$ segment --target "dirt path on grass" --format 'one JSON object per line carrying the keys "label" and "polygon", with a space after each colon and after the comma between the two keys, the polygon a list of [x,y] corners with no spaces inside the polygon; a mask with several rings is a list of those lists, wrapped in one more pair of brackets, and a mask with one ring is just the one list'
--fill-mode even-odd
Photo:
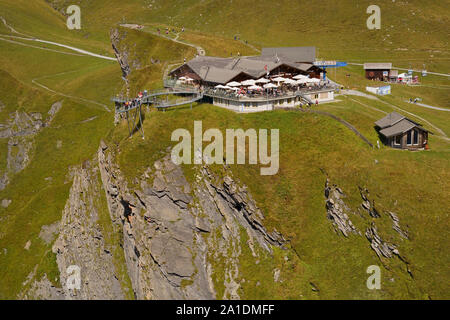
{"label": "dirt path on grass", "polygon": [[83,56],[85,55],[75,53],[60,51],[61,50],[50,49],[45,47],[41,47],[23,43],[23,42],[16,41],[8,39],[6,39],[1,36],[0,35],[0,40],[3,41],[10,43],[19,45],[31,48],[43,50],[57,53],[69,55],[78,56]]}
{"label": "dirt path on grass", "polygon": [[[429,105],[417,102],[413,104],[416,105],[417,105],[422,107],[431,109],[441,111],[445,111],[450,112],[450,109],[442,108]],[[405,102],[410,102],[406,100],[405,100]]]}
{"label": "dirt path on grass", "polygon": [[80,71],[80,69],[75,70],[49,75],[44,76],[32,79],[32,83],[36,85],[45,90],[57,95],[71,99],[81,101],[87,103],[93,104],[101,107],[108,112],[112,112],[111,111],[108,106],[99,102],[88,99],[59,92],[48,87],[38,82],[38,80],[43,79],[45,79],[61,75],[73,73]]}
{"label": "dirt path on grass", "polygon": [[36,38],[30,38],[15,36],[10,35],[0,34],[1,37],[5,37],[10,38],[27,41],[31,41],[41,43],[48,44],[68,49],[84,55],[98,58],[113,61],[117,61],[117,59],[115,58],[105,56],[93,53],[86,50],[81,49],[74,47],[62,44],[55,42],[43,40]]}
{"label": "dirt path on grass", "polygon": [[21,40],[28,41],[32,41],[41,43],[48,44],[64,48],[74,51],[81,54],[107,60],[114,61],[118,59],[110,57],[97,54],[93,53],[89,51],[55,42],[39,39],[32,36],[21,33],[17,31],[11,26],[10,26],[2,16],[0,19],[7,28],[13,33],[17,34],[22,36],[16,36],[5,34],[0,34],[1,37],[11,38]]}

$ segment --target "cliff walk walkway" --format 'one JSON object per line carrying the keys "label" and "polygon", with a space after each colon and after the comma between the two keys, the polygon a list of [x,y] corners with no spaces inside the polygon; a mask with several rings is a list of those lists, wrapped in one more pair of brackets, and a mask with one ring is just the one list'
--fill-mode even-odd
{"label": "cliff walk walkway", "polygon": [[[168,108],[183,105],[190,104],[191,108],[193,103],[203,99],[203,93],[196,90],[185,88],[175,89],[168,89],[150,92],[145,91],[140,97],[132,99],[121,96],[112,97],[111,99],[115,104],[115,111],[117,115],[125,116],[128,126],[129,136],[131,137],[135,131],[140,131],[143,139],[145,139],[144,131],[142,126],[143,122],[141,109],[143,105],[148,105],[152,104],[156,109],[165,111]],[[168,100],[171,95],[183,96],[181,98],[174,100]],[[160,98],[166,96],[165,100]]]}
{"label": "cliff walk walkway", "polygon": [[[169,89],[145,93],[140,99],[131,99],[121,96],[116,96],[110,99],[115,103],[116,109],[115,107],[116,113],[125,113],[139,108],[143,105],[148,105],[152,104],[159,110],[164,110],[170,107],[178,106],[187,104],[191,104],[202,99],[203,97],[203,93],[192,89],[183,88],[174,90]],[[172,95],[181,95],[186,97],[174,101],[167,99]],[[166,100],[157,99],[164,96],[168,97]]]}

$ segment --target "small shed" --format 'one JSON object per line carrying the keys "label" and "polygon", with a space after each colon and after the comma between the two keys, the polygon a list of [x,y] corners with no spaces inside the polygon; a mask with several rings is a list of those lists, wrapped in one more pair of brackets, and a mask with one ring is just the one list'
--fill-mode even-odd
{"label": "small shed", "polygon": [[370,80],[380,80],[378,81],[388,80],[390,71],[391,71],[392,67],[392,63],[364,63],[365,77]]}
{"label": "small shed", "polygon": [[416,150],[426,148],[428,148],[428,131],[419,124],[396,112],[392,112],[383,118],[375,122],[375,124],[379,131],[379,133],[383,138],[385,144],[391,147],[401,149]]}

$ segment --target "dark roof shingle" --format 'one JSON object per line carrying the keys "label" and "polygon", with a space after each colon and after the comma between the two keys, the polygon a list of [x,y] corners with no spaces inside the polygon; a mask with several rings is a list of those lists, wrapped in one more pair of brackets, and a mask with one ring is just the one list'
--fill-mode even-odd
{"label": "dark roof shingle", "polygon": [[405,118],[401,120],[392,126],[384,128],[385,129],[380,130],[380,134],[384,135],[386,137],[390,137],[407,132],[408,131],[417,126],[416,124],[412,122]]}
{"label": "dark roof shingle", "polygon": [[390,70],[392,67],[392,63],[364,63],[364,69],[367,70]]}
{"label": "dark roof shingle", "polygon": [[419,124],[414,121],[409,119],[402,115],[396,112],[392,112],[383,118],[375,122],[375,125],[381,129],[379,133],[386,137],[390,137],[407,132],[413,128],[417,128],[424,131],[428,132]]}
{"label": "dark roof shingle", "polygon": [[[255,56],[235,58],[225,58],[205,56],[198,56],[185,64],[203,80],[210,82],[223,84],[229,81],[238,75],[244,73],[253,78],[259,78],[278,67],[284,65],[306,72],[314,66],[308,61],[313,62],[315,58],[315,47],[287,47],[285,48],[263,48],[263,53],[259,56]],[[180,68],[177,68],[171,72],[174,72]]]}
{"label": "dark roof shingle", "polygon": [[375,122],[376,123],[374,124],[382,129],[393,125],[406,117],[402,116],[404,115],[399,114],[396,112],[392,112],[383,118]]}

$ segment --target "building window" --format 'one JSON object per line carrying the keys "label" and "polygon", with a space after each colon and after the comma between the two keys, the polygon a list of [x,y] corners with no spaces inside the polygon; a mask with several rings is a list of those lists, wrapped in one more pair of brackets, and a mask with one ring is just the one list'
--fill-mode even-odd
{"label": "building window", "polygon": [[409,132],[408,130],[407,137],[407,145],[412,145],[412,135],[413,131],[411,129]]}
{"label": "building window", "polygon": [[413,133],[413,143],[414,145],[418,145],[418,135],[419,137],[418,133],[418,130],[414,130],[412,131]]}
{"label": "building window", "polygon": [[402,136],[400,135],[396,136],[395,135],[394,141],[394,145],[401,145],[401,140]]}

